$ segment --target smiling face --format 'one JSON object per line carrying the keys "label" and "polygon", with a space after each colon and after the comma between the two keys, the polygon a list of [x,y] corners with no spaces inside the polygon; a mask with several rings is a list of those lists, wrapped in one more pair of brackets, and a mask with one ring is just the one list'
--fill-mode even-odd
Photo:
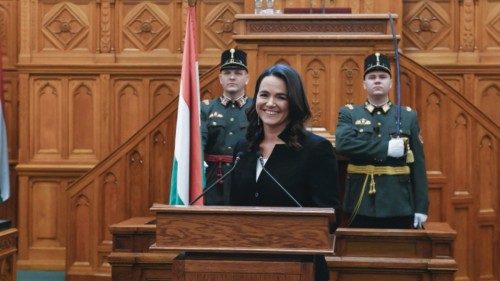
{"label": "smiling face", "polygon": [[386,102],[388,99],[388,94],[391,87],[392,83],[390,75],[386,72],[377,70],[378,71],[373,71],[366,74],[363,85],[367,93],[369,101],[374,104],[378,104]]}
{"label": "smiling face", "polygon": [[244,94],[245,87],[249,80],[247,71],[243,69],[223,69],[219,75],[219,79],[223,89],[225,95],[230,98],[237,98]]}
{"label": "smiling face", "polygon": [[256,111],[263,124],[264,130],[272,130],[276,132],[282,132],[288,123],[289,107],[289,98],[285,82],[281,79],[275,76],[267,76],[261,81],[257,95],[255,104],[256,106]]}

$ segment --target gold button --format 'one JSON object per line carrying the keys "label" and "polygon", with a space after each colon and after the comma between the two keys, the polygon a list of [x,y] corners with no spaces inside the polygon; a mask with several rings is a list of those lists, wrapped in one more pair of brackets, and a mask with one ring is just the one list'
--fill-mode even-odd
{"label": "gold button", "polygon": [[217,125],[217,123],[215,122],[211,123],[214,125]]}
{"label": "gold button", "polygon": [[232,104],[232,108],[236,107],[234,106],[236,105]]}
{"label": "gold button", "polygon": [[358,131],[362,132],[365,130],[361,129]]}
{"label": "gold button", "polygon": [[230,146],[226,147],[229,149],[232,149],[232,147]]}
{"label": "gold button", "polygon": [[229,163],[224,164],[227,166],[228,166],[232,165]]}
{"label": "gold button", "polygon": [[233,132],[229,132],[228,134],[231,135],[233,135]]}
{"label": "gold button", "polygon": [[379,134],[378,137],[381,137],[381,134]]}
{"label": "gold button", "polygon": [[379,111],[377,111],[377,114],[380,115],[382,113]]}
{"label": "gold button", "polygon": [[230,118],[230,121],[233,122],[234,120],[234,118]]}
{"label": "gold button", "polygon": [[379,122],[377,123],[379,127],[380,126],[383,125]]}

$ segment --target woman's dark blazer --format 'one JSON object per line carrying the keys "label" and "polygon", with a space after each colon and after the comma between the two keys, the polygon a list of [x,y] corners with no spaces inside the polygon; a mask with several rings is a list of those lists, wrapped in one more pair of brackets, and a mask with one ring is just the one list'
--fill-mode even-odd
{"label": "woman's dark blazer", "polygon": [[[266,170],[304,207],[324,207],[339,208],[338,171],[336,158],[332,144],[326,139],[310,132],[304,131],[303,136],[299,137],[299,142],[303,148],[295,150],[284,144],[276,145],[265,165]],[[235,149],[235,155],[240,155],[240,159],[231,176],[231,187],[228,205],[239,206],[296,206],[293,200],[289,198],[283,190],[263,170],[256,183],[256,169],[259,152],[255,149],[249,149],[246,141],[241,141]],[[279,137],[287,143],[289,136],[289,131],[285,130]]]}

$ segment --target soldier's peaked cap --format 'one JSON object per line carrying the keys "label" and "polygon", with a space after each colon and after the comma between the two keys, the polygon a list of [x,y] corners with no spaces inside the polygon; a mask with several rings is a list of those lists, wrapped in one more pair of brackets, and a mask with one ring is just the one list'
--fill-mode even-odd
{"label": "soldier's peaked cap", "polygon": [[384,71],[391,75],[391,72],[389,58],[385,55],[381,54],[377,52],[369,55],[365,58],[364,65],[364,76],[365,76],[370,72],[378,70]]}
{"label": "soldier's peaked cap", "polygon": [[233,49],[226,50],[222,53],[221,58],[221,65],[220,69],[222,70],[229,69],[241,69],[248,70],[247,67],[247,54],[243,51],[239,49],[237,49],[231,48]]}

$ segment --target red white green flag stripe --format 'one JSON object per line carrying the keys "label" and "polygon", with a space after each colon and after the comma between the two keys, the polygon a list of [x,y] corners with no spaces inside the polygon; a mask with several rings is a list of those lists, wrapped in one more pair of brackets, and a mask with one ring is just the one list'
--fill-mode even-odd
{"label": "red white green flag stripe", "polygon": [[[195,7],[189,5],[187,15],[187,21],[183,53],[181,78],[177,122],[176,128],[174,156],[171,180],[170,199],[170,205],[187,205],[202,192],[204,178],[203,173],[201,143],[200,118],[200,103],[199,78],[195,37],[196,26]],[[204,203],[200,200],[196,203],[200,205]]]}

